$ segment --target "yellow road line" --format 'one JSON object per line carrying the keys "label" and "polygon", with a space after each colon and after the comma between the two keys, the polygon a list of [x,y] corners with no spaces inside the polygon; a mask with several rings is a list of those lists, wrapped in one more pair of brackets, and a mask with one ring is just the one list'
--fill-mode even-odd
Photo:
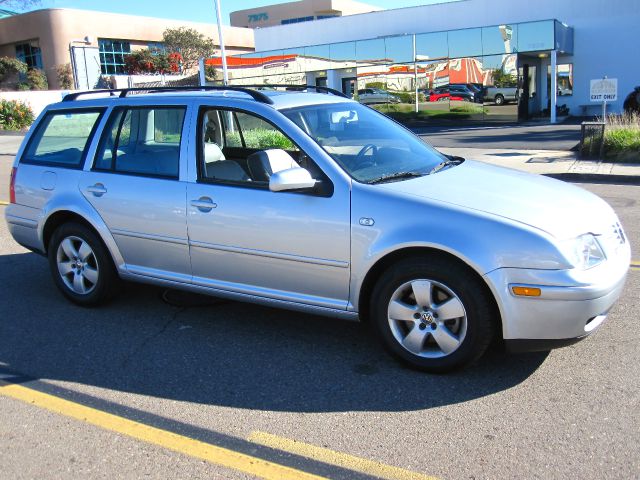
{"label": "yellow road line", "polygon": [[325,463],[389,480],[436,480],[436,477],[429,476],[355,456],[281,437],[264,432],[255,431],[248,437],[249,441],[265,446],[302,456]]}
{"label": "yellow road line", "polygon": [[252,475],[260,478],[278,480],[285,479],[296,480],[300,479],[317,480],[324,478],[303,471],[267,461],[231,450],[206,443],[98,410],[15,384],[7,383],[0,381],[0,395],[19,400],[62,415],[86,422],[93,425],[180,453]]}
{"label": "yellow road line", "polygon": [[9,205],[9,202],[2,200],[0,200],[0,205]]}

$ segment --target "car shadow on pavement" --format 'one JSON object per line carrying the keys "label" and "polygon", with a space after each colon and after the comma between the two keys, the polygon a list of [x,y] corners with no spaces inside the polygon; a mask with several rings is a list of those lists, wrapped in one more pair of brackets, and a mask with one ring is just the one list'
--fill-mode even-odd
{"label": "car shadow on pavement", "polygon": [[24,375],[45,380],[59,380],[161,398],[238,408],[299,412],[398,411],[417,410],[468,401],[511,388],[526,380],[546,359],[547,353],[508,356],[498,351],[490,351],[476,366],[448,375],[430,375],[405,368],[389,357],[365,327],[359,323],[336,320],[242,303],[217,301],[208,297],[180,297],[180,302],[173,301],[176,297],[159,288],[126,284],[118,298],[107,306],[91,309],[75,306],[62,297],[51,280],[46,259],[31,253],[0,256],[0,280],[4,288],[0,303],[0,365]]}

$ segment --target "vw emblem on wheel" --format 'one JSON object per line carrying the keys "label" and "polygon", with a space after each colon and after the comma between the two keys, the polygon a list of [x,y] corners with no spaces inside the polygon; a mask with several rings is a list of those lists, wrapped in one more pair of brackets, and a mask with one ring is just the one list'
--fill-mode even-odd
{"label": "vw emblem on wheel", "polygon": [[431,312],[423,312],[421,315],[421,320],[425,323],[430,324],[434,322],[435,320]]}

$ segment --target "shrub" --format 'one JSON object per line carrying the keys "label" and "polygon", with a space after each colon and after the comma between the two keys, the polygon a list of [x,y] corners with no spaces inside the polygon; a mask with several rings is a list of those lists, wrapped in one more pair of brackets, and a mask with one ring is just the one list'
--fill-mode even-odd
{"label": "shrub", "polygon": [[44,71],[34,68],[32,68],[27,71],[27,83],[31,90],[48,90],[48,82]]}
{"label": "shrub", "polygon": [[14,100],[0,100],[0,129],[9,130],[20,130],[28,127],[34,122],[34,116],[30,107],[25,103]]}
{"label": "shrub", "polygon": [[73,86],[73,79],[71,65],[68,63],[56,66],[56,73],[59,84],[62,89],[71,89]]}
{"label": "shrub", "polygon": [[131,75],[136,74],[143,74],[168,73],[170,72],[175,73],[179,71],[179,65],[180,59],[179,54],[167,54],[156,50],[142,49],[132,53],[125,58],[125,72]]}
{"label": "shrub", "polygon": [[7,77],[13,74],[22,74],[26,73],[28,68],[27,64],[21,61],[16,58],[8,57],[0,57],[0,82],[4,81]]}

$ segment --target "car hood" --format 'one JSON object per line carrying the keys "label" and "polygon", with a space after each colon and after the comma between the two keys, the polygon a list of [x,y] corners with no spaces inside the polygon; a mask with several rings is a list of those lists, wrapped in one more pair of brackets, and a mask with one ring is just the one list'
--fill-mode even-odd
{"label": "car hood", "polygon": [[451,167],[434,174],[403,181],[381,184],[377,186],[395,192],[451,204],[470,210],[475,210],[502,217],[543,230],[557,238],[564,239],[572,238],[587,233],[598,235],[609,231],[616,220],[614,212],[605,201],[585,190],[555,179],[473,161],[467,160],[460,165]]}

